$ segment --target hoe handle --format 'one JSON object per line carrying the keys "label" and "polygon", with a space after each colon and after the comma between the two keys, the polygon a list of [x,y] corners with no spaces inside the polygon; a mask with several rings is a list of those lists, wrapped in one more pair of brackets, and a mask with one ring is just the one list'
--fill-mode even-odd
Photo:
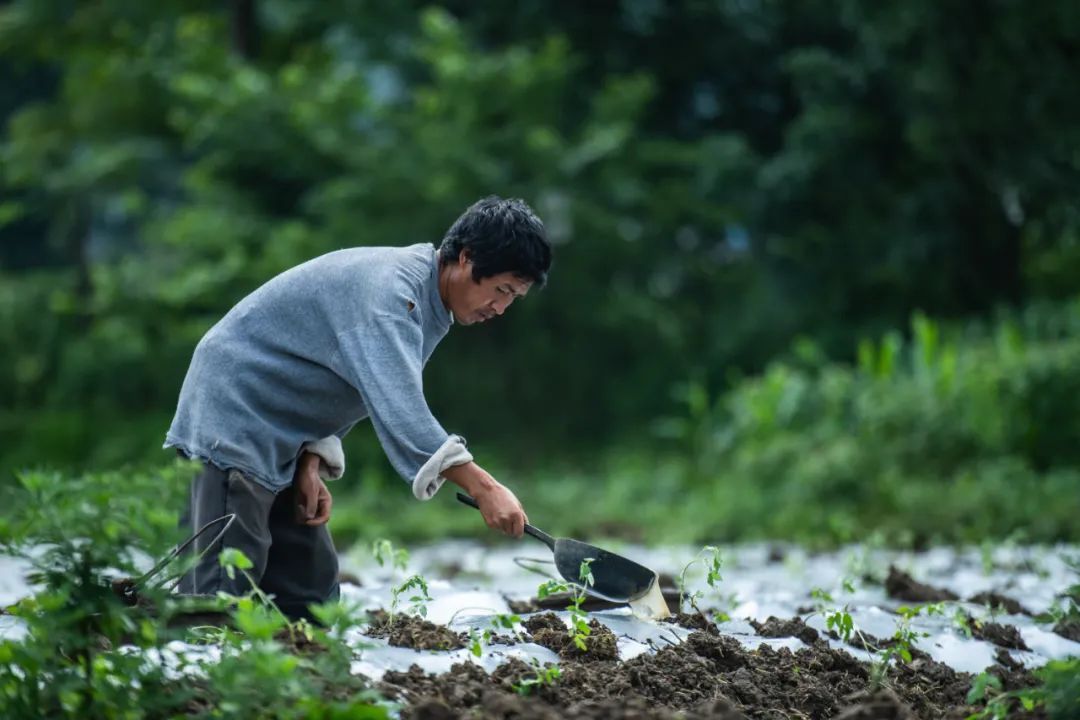
{"label": "hoe handle", "polygon": [[[530,524],[526,523],[524,526],[524,532],[542,541],[554,552],[555,548],[555,539],[550,535]],[[459,501],[474,508],[479,509],[478,505],[473,497],[457,491],[456,496]]]}

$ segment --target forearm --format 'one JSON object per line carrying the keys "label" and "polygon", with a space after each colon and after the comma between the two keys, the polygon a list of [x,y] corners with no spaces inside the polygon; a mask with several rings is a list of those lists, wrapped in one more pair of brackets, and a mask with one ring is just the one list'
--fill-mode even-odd
{"label": "forearm", "polygon": [[462,488],[467,494],[475,498],[488,492],[499,485],[493,477],[474,462],[470,462],[446,468],[442,472],[443,477]]}

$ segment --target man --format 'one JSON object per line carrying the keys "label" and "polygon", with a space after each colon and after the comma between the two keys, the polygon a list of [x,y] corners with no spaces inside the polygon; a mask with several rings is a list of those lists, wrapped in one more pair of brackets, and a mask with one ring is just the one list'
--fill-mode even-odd
{"label": "man", "polygon": [[[323,479],[340,476],[345,468],[340,439],[359,421],[369,417],[385,453],[420,501],[430,499],[447,479],[475,498],[487,525],[519,538],[528,519],[515,495],[474,462],[461,436],[447,433],[433,416],[423,396],[422,368],[452,324],[470,325],[497,317],[534,285],[544,285],[552,254],[542,222],[524,202],[491,196],[472,205],[450,228],[437,251],[429,243],[400,248],[353,248],[330,253],[282,273],[239,302],[198,343],[181,390],[177,410],[164,446],[205,464],[192,486],[185,523],[194,528],[232,512],[237,517],[223,537],[179,583],[182,593],[213,594],[220,590],[240,595],[251,588],[244,577],[228,578],[216,560],[222,547],[238,548],[253,561],[252,577],[290,618],[310,617],[308,606],[337,598],[338,559],[326,526],[333,501]],[[210,536],[195,544],[199,553],[208,546]]]}

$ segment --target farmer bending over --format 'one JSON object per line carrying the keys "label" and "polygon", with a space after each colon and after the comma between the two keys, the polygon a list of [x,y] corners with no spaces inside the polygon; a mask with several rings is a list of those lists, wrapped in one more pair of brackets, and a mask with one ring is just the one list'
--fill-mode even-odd
{"label": "farmer bending over", "polygon": [[[163,446],[204,464],[192,483],[185,524],[192,529],[231,512],[237,517],[221,541],[180,581],[180,593],[244,595],[251,588],[242,574],[231,580],[217,562],[221,547],[238,548],[255,564],[250,574],[288,617],[310,617],[308,605],[338,598],[338,560],[327,526],[332,500],[323,479],[340,477],[345,469],[341,440],[357,422],[369,417],[384,450],[417,499],[429,500],[447,478],[475,498],[488,526],[519,537],[528,518],[516,496],[473,461],[462,436],[448,434],[432,414],[423,395],[422,368],[453,323],[469,325],[499,316],[535,284],[544,284],[552,256],[542,223],[524,202],[491,196],[472,205],[450,228],[437,251],[431,244],[344,249],[321,256],[278,275],[234,306],[198,343],[182,387],[177,410]],[[195,546],[200,553],[217,532],[208,531]]]}

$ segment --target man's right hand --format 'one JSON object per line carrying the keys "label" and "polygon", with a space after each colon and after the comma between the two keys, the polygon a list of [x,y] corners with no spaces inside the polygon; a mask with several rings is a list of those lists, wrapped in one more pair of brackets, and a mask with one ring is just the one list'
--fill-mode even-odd
{"label": "man's right hand", "polygon": [[475,499],[486,523],[490,528],[499,530],[513,537],[521,537],[528,519],[522,506],[514,494],[506,487],[498,482],[488,473],[472,462],[443,470],[443,476],[460,487]]}
{"label": "man's right hand", "polygon": [[521,537],[524,531],[524,526],[528,519],[521,504],[513,493],[506,487],[496,482],[495,486],[474,496],[484,520],[490,528],[500,530],[506,534],[515,537]]}

